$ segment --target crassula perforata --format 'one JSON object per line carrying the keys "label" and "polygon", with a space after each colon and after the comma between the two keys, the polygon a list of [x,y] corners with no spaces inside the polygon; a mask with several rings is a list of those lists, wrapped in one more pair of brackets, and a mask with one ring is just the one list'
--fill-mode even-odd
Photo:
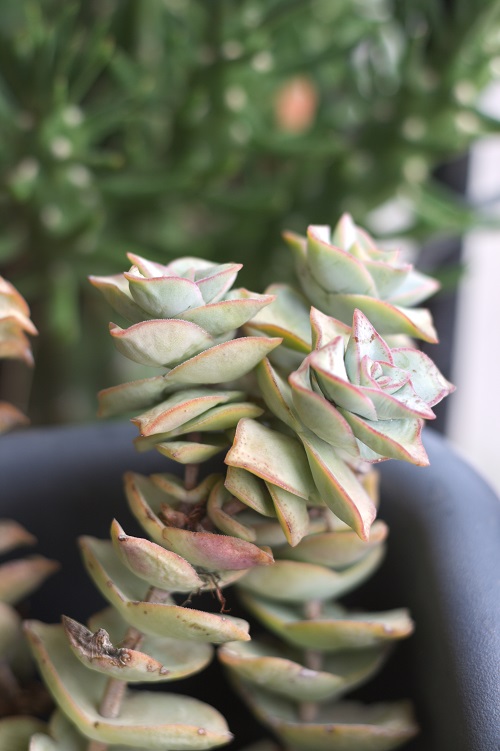
{"label": "crassula perforata", "polygon": [[[393,749],[418,732],[407,701],[367,706],[341,699],[346,692],[368,680],[383,663],[393,643],[411,634],[413,623],[405,608],[375,613],[353,612],[338,600],[370,577],[382,560],[388,529],[376,516],[378,499],[373,465],[391,457],[425,465],[426,457],[420,438],[422,423],[433,417],[432,407],[453,389],[429,359],[408,342],[393,342],[394,334],[435,339],[429,313],[411,307],[437,288],[434,282],[384,251],[345,215],[331,236],[325,228],[309,227],[307,240],[288,234],[297,263],[300,289],[276,283],[263,295],[232,288],[239,266],[185,258],[164,266],[131,255],[132,268],[123,275],[91,279],[125,321],[109,330],[120,353],[161,373],[106,389],[99,395],[102,415],[130,414],[139,431],[137,448],[153,448],[184,466],[183,477],[171,467],[150,477],[129,473],[124,484],[130,509],[150,539],[130,535],[115,519],[109,541],[85,537],[79,542],[88,572],[112,608],[92,617],[86,626],[66,617],[62,626],[28,623],[27,631],[43,675],[65,717],[55,715],[49,740],[38,740],[32,751],[72,748],[97,751],[117,744],[136,749],[201,749],[224,744],[232,738],[220,713],[188,697],[130,690],[130,682],[174,680],[200,670],[211,659],[211,644],[219,644],[219,657],[245,700],[286,746],[302,749]],[[224,587],[234,583],[245,606],[275,638],[250,640],[248,625],[236,612],[225,613]],[[217,613],[197,608],[195,594],[206,590],[216,593]],[[204,471],[203,461],[219,454],[222,460],[216,470]]]}

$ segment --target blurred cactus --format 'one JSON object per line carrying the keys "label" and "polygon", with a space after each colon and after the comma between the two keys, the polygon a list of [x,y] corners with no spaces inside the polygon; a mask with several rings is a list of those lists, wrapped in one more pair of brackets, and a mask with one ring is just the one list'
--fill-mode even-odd
{"label": "blurred cactus", "polygon": [[[433,170],[440,162],[463,154],[478,136],[497,130],[499,124],[481,110],[478,97],[488,82],[499,75],[498,2],[436,4],[420,2],[409,7],[391,0],[360,0],[354,8],[346,3],[246,0],[243,4],[124,0],[107,2],[4,0],[0,10],[0,216],[3,232],[0,242],[0,263],[31,303],[42,331],[31,413],[42,422],[93,415],[93,394],[101,379],[116,380],[116,362],[106,356],[104,340],[91,333],[102,310],[86,292],[85,275],[117,273],[123,252],[144,248],[157,260],[194,253],[221,264],[233,257],[235,237],[249,287],[269,282],[283,266],[278,234],[284,220],[294,231],[349,208],[362,223],[373,218],[371,212],[395,196],[402,210],[397,230],[420,239],[431,232],[467,228],[476,214],[432,179]],[[99,372],[93,366],[98,352]]]}
{"label": "blurred cactus", "polygon": [[[146,477],[129,473],[124,484],[130,509],[150,539],[128,535],[116,519],[111,525],[111,541],[82,537],[80,543],[87,572],[111,607],[91,618],[87,626],[63,616],[63,624],[50,626],[32,621],[25,626],[40,670],[59,707],[46,734],[34,734],[30,751],[77,749],[103,751],[113,745],[144,749],[203,749],[225,744],[232,736],[218,711],[190,697],[130,690],[128,683],[172,681],[200,671],[211,660],[213,643],[239,691],[257,715],[285,743],[306,751],[326,748],[393,749],[418,731],[408,702],[367,706],[339,700],[346,692],[368,680],[383,663],[392,643],[412,633],[412,620],[404,608],[382,613],[352,612],[336,601],[372,576],[383,558],[387,526],[375,519],[378,500],[372,464],[393,456],[425,465],[427,458],[418,437],[424,420],[433,418],[432,406],[453,389],[427,357],[409,346],[390,347],[358,307],[351,326],[313,307],[292,286],[274,285],[265,296],[233,287],[240,264],[215,264],[188,256],[165,265],[129,253],[132,268],[122,275],[91,277],[92,282],[125,321],[125,328],[113,323],[109,331],[119,351],[134,362],[166,372],[109,388],[100,393],[101,412],[108,416],[145,410],[131,420],[139,427],[138,449],[154,448],[185,466],[183,478],[167,472]],[[391,337],[407,334],[411,314],[386,302],[386,290],[399,290],[409,307],[435,287],[431,281],[386,254],[345,215],[329,242],[316,240],[317,228],[310,228],[306,261],[311,278],[333,280],[327,296],[336,311],[348,295],[389,321]],[[244,606],[278,638],[250,641],[247,622],[227,613],[224,588],[236,582]],[[226,450],[226,472],[198,477],[202,461]],[[202,591],[212,591],[220,605],[218,614],[195,608],[193,598]],[[307,295],[318,291],[299,264],[299,276]]]}

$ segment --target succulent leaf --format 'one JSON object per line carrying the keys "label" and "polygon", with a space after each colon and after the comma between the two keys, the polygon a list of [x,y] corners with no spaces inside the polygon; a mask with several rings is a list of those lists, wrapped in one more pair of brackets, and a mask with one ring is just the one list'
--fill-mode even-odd
{"label": "succulent leaf", "polygon": [[340,530],[321,532],[304,537],[297,546],[292,549],[286,546],[274,548],[275,557],[307,562],[339,569],[349,566],[364,558],[369,552],[385,541],[388,531],[387,525],[382,520],[376,520],[371,526],[369,539],[364,543],[349,527]]}
{"label": "succulent leaf", "polygon": [[27,545],[32,545],[36,543],[36,538],[17,522],[13,520],[3,519],[0,522],[0,554],[6,553],[20,546]]}
{"label": "succulent leaf", "polygon": [[115,519],[111,527],[111,539],[114,549],[122,563],[137,576],[153,586],[170,591],[187,592],[202,588],[204,583],[190,563],[183,557],[143,538],[127,536],[122,528]]}
{"label": "succulent leaf", "polygon": [[267,294],[273,296],[273,300],[265,309],[254,315],[245,328],[252,333],[261,332],[269,336],[278,336],[283,338],[283,347],[305,354],[311,351],[311,337],[309,323],[309,306],[303,296],[288,285],[282,284],[273,284],[265,290]]}
{"label": "succulent leaf", "polygon": [[320,496],[326,505],[343,521],[356,531],[362,540],[368,540],[371,526],[376,516],[376,509],[375,504],[363,487],[360,481],[342,458],[338,456],[333,448],[312,433],[301,433],[301,439],[305,448],[313,477]]}
{"label": "succulent leaf", "polygon": [[228,466],[226,475],[225,484],[226,488],[237,498],[243,503],[255,511],[260,515],[267,517],[275,517],[276,515],[274,503],[267,486],[265,482],[255,475],[248,471],[239,467]]}
{"label": "succulent leaf", "polygon": [[240,583],[240,587],[261,596],[270,598],[276,602],[304,603],[312,600],[323,600],[340,597],[347,593],[367,580],[379,566],[383,555],[383,550],[379,545],[359,561],[339,572],[334,571],[324,566],[305,562],[289,560],[279,560],[271,567],[265,571],[256,569],[249,571]]}
{"label": "succulent leaf", "polygon": [[[158,679],[164,681],[171,681],[190,676],[198,672],[208,665],[213,655],[213,647],[208,643],[174,639],[164,636],[144,635],[141,650],[156,662],[165,666],[169,672],[158,675]],[[120,642],[127,629],[127,625],[116,610],[112,608],[107,608],[90,617],[88,625],[91,630],[96,631],[100,628],[106,629],[114,643]]]}
{"label": "succulent leaf", "polygon": [[22,599],[35,590],[45,579],[59,568],[59,563],[49,560],[42,556],[35,555],[27,558],[6,562],[0,566],[0,601],[8,603],[15,603]]}
{"label": "succulent leaf", "polygon": [[[43,733],[46,728],[45,723],[29,716],[14,716],[0,719],[0,748],[10,751],[25,751],[32,748],[29,744],[32,736],[36,733]],[[39,751],[44,751],[41,747]]]}
{"label": "succulent leaf", "polygon": [[339,653],[326,656],[321,670],[307,668],[302,664],[303,656],[300,651],[252,639],[249,643],[236,642],[224,645],[218,649],[218,658],[231,671],[246,681],[298,702],[320,702],[338,697],[367,681],[381,667],[387,655],[387,649],[383,647]]}
{"label": "succulent leaf", "polygon": [[112,416],[140,409],[151,407],[160,402],[169,394],[191,386],[199,386],[214,385],[239,379],[255,367],[259,361],[280,344],[281,339],[262,337],[244,337],[215,345],[175,367],[163,376],[142,379],[102,390],[99,394],[99,411],[101,416]]}
{"label": "succulent leaf", "polygon": [[183,641],[166,637],[144,636],[142,650],[121,647],[120,642],[126,632],[127,625],[112,608],[107,610],[91,618],[92,626],[88,628],[63,615],[63,627],[72,652],[83,665],[108,677],[129,683],[138,682],[162,682],[176,680],[193,674],[204,668],[210,662],[213,650],[211,646],[202,642],[196,643]]}
{"label": "succulent leaf", "polygon": [[154,434],[163,434],[177,429],[215,406],[226,402],[235,401],[245,396],[242,392],[234,391],[213,391],[209,389],[193,388],[173,394],[164,401],[142,414],[134,418],[133,422],[138,426],[141,436],[148,436]]}
{"label": "succulent leaf", "polygon": [[190,697],[146,692],[127,691],[119,718],[104,718],[96,709],[103,691],[106,679],[94,671],[87,670],[72,653],[60,626],[49,626],[32,621],[26,624],[26,631],[40,670],[57,703],[83,735],[94,740],[115,745],[137,746],[146,749],[158,750],[166,748],[179,751],[204,749],[230,742],[232,737],[223,718],[216,710]]}
{"label": "succulent leaf", "polygon": [[321,707],[316,720],[310,723],[300,722],[295,705],[289,701],[253,686],[251,691],[245,691],[248,700],[258,718],[267,725],[288,745],[301,751],[389,751],[398,747],[415,736],[418,731],[410,704],[406,701],[389,704],[375,704],[368,706],[355,702],[342,702]]}
{"label": "succulent leaf", "polygon": [[214,338],[197,325],[185,321],[172,319],[168,320],[156,319],[137,323],[127,329],[123,329],[116,324],[110,323],[110,333],[119,352],[128,358],[143,365],[158,367],[173,367],[214,344]]}
{"label": "succulent leaf", "polygon": [[310,226],[307,232],[307,239],[292,233],[285,233],[284,237],[293,253],[298,277],[303,291],[314,306],[329,315],[348,323],[355,309],[361,309],[383,335],[402,333],[429,341],[437,341],[431,318],[426,310],[412,308],[436,291],[439,285],[433,279],[415,271],[410,264],[401,263],[397,252],[379,250],[367,233],[357,227],[349,216],[345,215],[338,223],[331,239],[329,227]]}
{"label": "succulent leaf", "polygon": [[285,490],[306,500],[315,493],[316,489],[308,465],[306,456],[299,442],[292,437],[270,429],[253,420],[244,419],[239,422],[233,444],[225,459],[227,465],[247,470],[271,484],[280,486]]}
{"label": "succulent leaf", "polygon": [[272,631],[282,638],[289,644],[306,649],[313,649],[326,652],[333,652],[374,647],[407,637],[413,630],[413,624],[406,609],[400,609],[377,613],[368,613],[350,612],[336,603],[326,603],[320,618],[312,620],[304,619],[300,607],[276,603],[245,591],[241,593],[242,600],[247,608]]}
{"label": "succulent leaf", "polygon": [[176,605],[172,599],[166,595],[163,602],[145,601],[145,591],[144,582],[126,569],[116,556],[110,543],[87,537],[80,540],[84,562],[90,576],[103,595],[118,611],[127,622],[144,633],[182,639],[218,643],[239,639],[248,640],[248,624],[240,618],[218,615]]}

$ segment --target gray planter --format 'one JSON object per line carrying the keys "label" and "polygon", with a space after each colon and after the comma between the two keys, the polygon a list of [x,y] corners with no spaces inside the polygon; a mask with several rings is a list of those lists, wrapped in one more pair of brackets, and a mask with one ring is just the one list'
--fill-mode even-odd
{"label": "gray planter", "polygon": [[[377,698],[410,696],[415,702],[423,733],[407,747],[409,751],[499,751],[500,745],[500,501],[482,479],[451,450],[445,439],[427,429],[426,442],[432,466],[424,470],[399,462],[382,463],[382,516],[390,525],[389,553],[382,569],[360,594],[365,606],[380,609],[408,605],[417,624],[415,635],[395,653],[386,671],[364,693],[378,692]],[[64,567],[30,600],[30,615],[49,621],[57,621],[61,612],[83,620],[103,602],[85,576],[74,542],[79,533],[106,536],[114,515],[132,535],[137,528],[127,510],[121,487],[121,475],[128,469],[145,472],[174,470],[154,452],[136,455],[131,442],[135,432],[130,424],[110,424],[28,430],[0,437],[0,516],[16,518],[39,538],[38,551],[60,560]],[[207,699],[224,711],[233,730],[238,734],[237,722],[244,710],[236,708],[236,723],[227,709],[235,700],[218,702],[212,681]],[[248,742],[251,734],[245,729],[243,742]]]}

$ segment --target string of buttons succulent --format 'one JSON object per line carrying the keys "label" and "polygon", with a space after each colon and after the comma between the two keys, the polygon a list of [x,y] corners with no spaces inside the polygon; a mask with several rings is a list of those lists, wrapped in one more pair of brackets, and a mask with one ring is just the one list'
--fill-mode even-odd
{"label": "string of buttons succulent", "polygon": [[[420,435],[424,422],[434,417],[432,407],[453,389],[413,340],[437,341],[429,312],[418,305],[437,289],[437,283],[401,260],[397,251],[383,250],[345,214],[334,228],[309,226],[306,237],[285,233],[296,269],[296,285],[272,284],[262,295],[234,286],[240,264],[217,264],[188,256],[163,265],[129,253],[130,269],[121,275],[90,278],[122,321],[109,326],[116,349],[132,361],[160,372],[107,388],[98,395],[103,418],[129,414],[138,429],[137,450],[155,449],[170,460],[164,471],[147,477],[129,472],[124,483],[129,507],[147,536],[132,536],[114,519],[108,541],[84,536],[79,542],[87,572],[110,605],[84,625],[64,616],[62,626],[30,621],[25,628],[41,673],[58,706],[46,732],[33,736],[29,751],[102,751],[109,748],[196,750],[225,745],[233,736],[220,712],[197,699],[169,691],[135,691],[130,684],[170,682],[199,672],[211,661],[215,644],[231,684],[284,748],[308,751],[393,749],[403,744],[419,730],[407,700],[366,705],[342,697],[377,673],[395,642],[410,635],[414,625],[404,605],[388,612],[353,612],[338,600],[373,575],[383,558],[388,526],[377,518],[376,463],[391,458],[425,466],[428,461]],[[214,612],[196,605],[198,593],[213,592]],[[252,639],[243,612],[262,624],[261,636]],[[235,585],[240,605],[226,606],[225,588]]]}

